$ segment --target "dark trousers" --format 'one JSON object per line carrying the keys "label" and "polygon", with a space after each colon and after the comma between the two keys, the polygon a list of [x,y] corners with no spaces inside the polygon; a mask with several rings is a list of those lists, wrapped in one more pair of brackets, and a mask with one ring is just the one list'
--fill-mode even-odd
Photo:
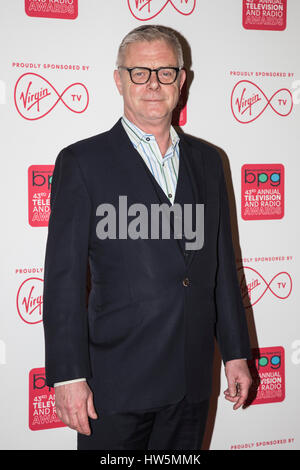
{"label": "dark trousers", "polygon": [[209,404],[209,399],[195,404],[189,404],[184,397],[182,400],[177,403],[148,410],[110,414],[101,414],[101,409],[98,415],[98,420],[91,419],[90,423],[92,434],[88,436],[78,433],[78,450],[195,450],[200,450],[204,434]]}

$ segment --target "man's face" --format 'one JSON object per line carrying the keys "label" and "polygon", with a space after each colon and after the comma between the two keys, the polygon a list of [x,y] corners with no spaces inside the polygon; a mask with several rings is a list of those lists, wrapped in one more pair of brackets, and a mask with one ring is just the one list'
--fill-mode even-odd
{"label": "man's face", "polygon": [[[130,120],[138,125],[155,124],[171,118],[173,109],[176,107],[179,97],[181,89],[185,80],[185,71],[181,69],[176,80],[173,84],[164,85],[158,82],[155,72],[152,72],[149,81],[145,84],[136,84],[132,83],[129,73],[126,69],[114,70],[114,76],[117,87],[124,100],[124,110],[125,114]],[[148,42],[144,41],[132,43],[127,46],[126,53],[122,65],[128,67],[143,67],[154,68],[170,66],[176,67],[178,64],[176,55],[172,47],[166,42],[162,40]]]}

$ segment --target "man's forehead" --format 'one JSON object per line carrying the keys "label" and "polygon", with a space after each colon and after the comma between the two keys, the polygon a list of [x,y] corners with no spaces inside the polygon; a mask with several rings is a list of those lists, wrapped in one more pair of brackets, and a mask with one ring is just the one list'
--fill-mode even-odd
{"label": "man's forehead", "polygon": [[165,65],[176,65],[177,59],[176,54],[172,45],[167,42],[163,40],[155,40],[151,41],[139,41],[128,44],[125,50],[124,58],[127,66],[133,65],[135,64],[128,64],[128,61],[133,62],[137,60],[146,62],[161,61],[170,61]]}

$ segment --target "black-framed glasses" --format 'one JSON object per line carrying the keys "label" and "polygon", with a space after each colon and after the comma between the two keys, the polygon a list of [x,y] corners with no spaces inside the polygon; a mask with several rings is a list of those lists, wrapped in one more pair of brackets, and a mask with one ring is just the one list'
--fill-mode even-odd
{"label": "black-framed glasses", "polygon": [[156,72],[157,80],[162,84],[170,84],[174,83],[177,78],[178,74],[182,67],[160,67],[156,69],[153,69],[145,67],[134,67],[130,68],[123,66],[119,66],[118,68],[124,69],[128,71],[130,75],[131,81],[135,84],[144,84],[148,82],[153,71]]}

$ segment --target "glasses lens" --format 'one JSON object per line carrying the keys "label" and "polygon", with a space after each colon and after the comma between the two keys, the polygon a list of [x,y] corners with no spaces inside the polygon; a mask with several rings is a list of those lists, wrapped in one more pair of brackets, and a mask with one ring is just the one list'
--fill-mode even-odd
{"label": "glasses lens", "polygon": [[141,84],[146,83],[149,77],[149,70],[141,68],[133,68],[131,72],[131,77],[133,82],[139,84]]}
{"label": "glasses lens", "polygon": [[161,82],[162,83],[169,84],[174,82],[176,78],[177,74],[177,72],[175,69],[171,68],[163,68],[165,69],[160,69],[158,73],[158,77]]}

